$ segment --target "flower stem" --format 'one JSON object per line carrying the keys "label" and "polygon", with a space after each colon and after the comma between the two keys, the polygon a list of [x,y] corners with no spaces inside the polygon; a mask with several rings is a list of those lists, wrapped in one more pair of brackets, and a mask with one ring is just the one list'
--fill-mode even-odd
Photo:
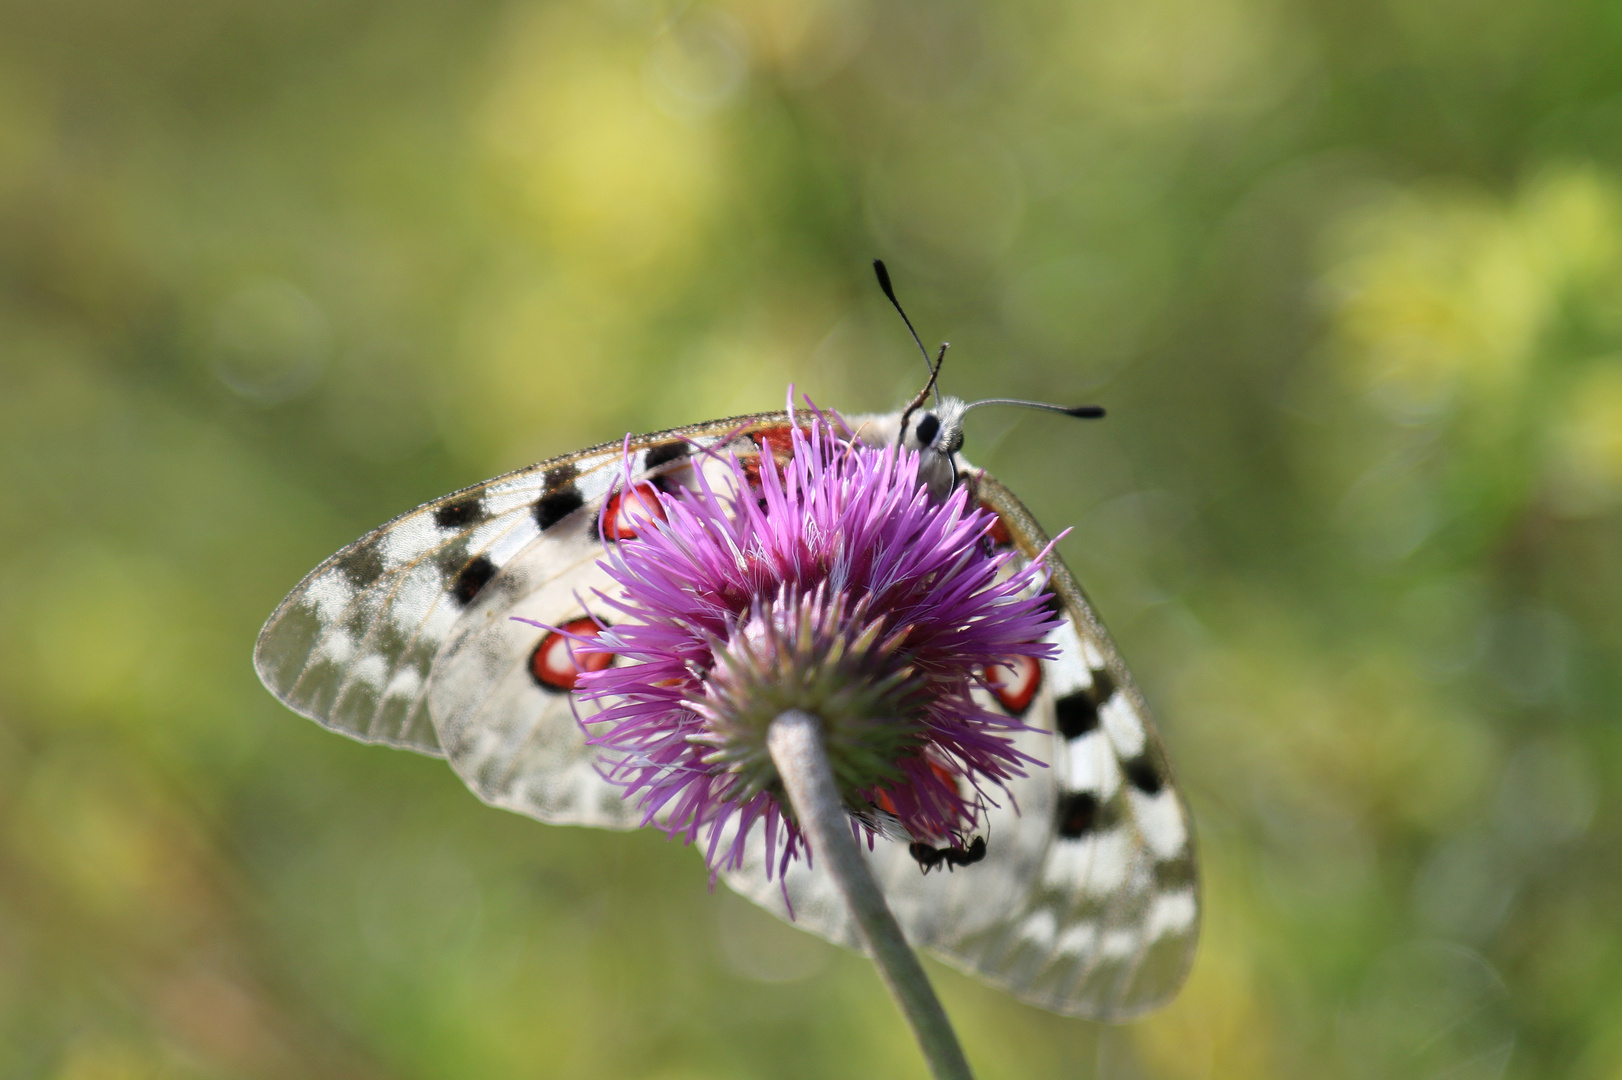
{"label": "flower stem", "polygon": [[843,806],[825,750],[820,720],[806,713],[791,709],[775,719],[769,730],[766,743],[802,827],[840,889],[887,986],[910,1025],[936,1080],[974,1080],[949,1020],[866,863]]}

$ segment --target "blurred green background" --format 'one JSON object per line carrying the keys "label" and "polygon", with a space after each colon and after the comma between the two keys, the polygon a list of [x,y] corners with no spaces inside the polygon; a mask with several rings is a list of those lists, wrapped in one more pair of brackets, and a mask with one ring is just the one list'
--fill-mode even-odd
{"label": "blurred green background", "polygon": [[1005,478],[1056,531],[1154,703],[1200,827],[1208,921],[1192,980],[1174,1006],[1122,1029],[1052,1017],[935,966],[981,1078],[1622,1077],[1622,134],[1622,6],[1501,0],[1090,0],[1086,2],[351,0],[4,0],[0,29],[0,1076],[34,1078],[922,1077],[921,1062],[867,964],[707,887],[699,856],[657,836],[547,827],[481,806],[439,761],[348,742],[281,708],[250,670],[252,637],[279,598],[324,555],[402,509],[485,476],[620,434],[781,406],[788,382],[845,411],[894,408],[922,368],[867,268],[884,256],[925,339],[951,339],[948,391],[1106,404],[1106,424],[977,412],[967,453]]}

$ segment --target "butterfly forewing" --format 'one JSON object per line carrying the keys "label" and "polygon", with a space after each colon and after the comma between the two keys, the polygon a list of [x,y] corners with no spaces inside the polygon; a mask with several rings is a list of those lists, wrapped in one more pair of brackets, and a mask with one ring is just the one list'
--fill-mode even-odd
{"label": "butterfly forewing", "polygon": [[[592,615],[599,624],[615,617],[612,601],[619,593],[601,564],[604,537],[626,539],[634,535],[639,504],[623,495],[656,484],[668,490],[694,487],[702,469],[716,491],[726,474],[717,446],[753,455],[755,446],[740,431],[783,422],[782,413],[740,421],[724,421],[671,440],[658,435],[632,443],[633,452],[613,477],[613,486],[586,490],[584,515],[548,530],[498,571],[458,621],[434,662],[427,707],[451,766],[484,801],[552,823],[631,829],[643,823],[643,811],[601,776],[599,762],[582,729],[597,709],[574,698],[565,687],[536,674],[537,650],[550,647],[578,658],[585,650],[536,626],[562,628]],[[609,513],[597,513],[605,496],[610,497]]]}
{"label": "butterfly forewing", "polygon": [[[444,752],[427,708],[427,690],[436,657],[471,604],[508,567],[549,531],[575,529],[578,552],[587,564],[601,549],[582,534],[582,523],[593,521],[604,494],[624,475],[623,442],[605,444],[516,471],[425,504],[376,529],[323,562],[282,602],[261,631],[255,649],[255,667],[265,685],[293,710],[354,738],[440,755]],[[689,450],[693,440],[711,443],[758,422],[781,422],[781,413],[721,420],[631,440],[633,463],[642,470],[659,465],[659,457]]]}

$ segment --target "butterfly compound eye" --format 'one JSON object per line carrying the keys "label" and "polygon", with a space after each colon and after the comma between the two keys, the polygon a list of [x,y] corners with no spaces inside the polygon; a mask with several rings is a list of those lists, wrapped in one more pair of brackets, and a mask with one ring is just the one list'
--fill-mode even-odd
{"label": "butterfly compound eye", "polygon": [[940,430],[940,420],[933,413],[925,413],[917,423],[915,433],[921,447],[932,446]]}

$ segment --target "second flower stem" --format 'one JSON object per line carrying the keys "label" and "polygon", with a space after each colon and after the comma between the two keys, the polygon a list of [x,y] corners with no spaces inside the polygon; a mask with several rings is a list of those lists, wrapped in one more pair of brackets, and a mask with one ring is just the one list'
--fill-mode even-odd
{"label": "second flower stem", "polygon": [[768,730],[767,745],[800,823],[816,854],[841,891],[885,983],[911,1027],[936,1080],[974,1080],[952,1026],[863,857],[842,802],[824,747],[821,722],[807,713],[791,710],[778,717]]}

